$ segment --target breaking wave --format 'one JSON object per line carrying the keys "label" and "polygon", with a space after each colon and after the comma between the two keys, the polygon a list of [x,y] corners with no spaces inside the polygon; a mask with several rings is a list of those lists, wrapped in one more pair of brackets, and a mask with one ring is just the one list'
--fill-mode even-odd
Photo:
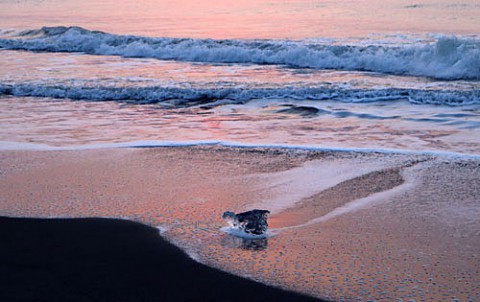
{"label": "breaking wave", "polygon": [[480,80],[480,42],[479,38],[439,37],[433,42],[427,42],[404,45],[381,44],[375,45],[326,44],[309,40],[301,41],[277,40],[224,40],[202,39],[153,38],[129,35],[118,35],[75,27],[44,27],[40,29],[24,31],[14,36],[9,35],[0,40],[0,47],[5,49],[54,52],[79,52],[98,55],[111,55],[127,57],[154,58],[158,59],[215,63],[237,63],[286,65],[290,67],[360,71],[366,71],[402,75],[422,76],[440,79],[456,80],[460,79],[471,80]]}
{"label": "breaking wave", "polygon": [[21,97],[42,97],[89,101],[115,101],[139,104],[151,104],[165,102],[178,107],[201,105],[209,105],[214,106],[232,103],[237,104],[245,103],[251,100],[260,99],[293,100],[330,100],[351,103],[367,103],[387,101],[406,100],[414,104],[428,104],[454,106],[475,105],[480,104],[480,90],[430,90],[395,88],[371,89],[349,89],[338,87],[321,88],[297,87],[265,88],[247,88],[243,87],[227,88],[185,88],[152,86],[154,87],[121,87],[99,86],[94,87],[82,86],[53,85],[31,84],[26,84],[0,84],[0,95],[7,95]]}

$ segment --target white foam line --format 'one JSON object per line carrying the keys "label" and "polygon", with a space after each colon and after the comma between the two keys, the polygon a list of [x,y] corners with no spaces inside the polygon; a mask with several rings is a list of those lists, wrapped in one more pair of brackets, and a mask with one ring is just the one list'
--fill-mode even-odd
{"label": "white foam line", "polygon": [[167,232],[170,228],[171,227],[161,225],[157,225],[156,227],[159,231],[160,234],[163,234]]}
{"label": "white foam line", "polygon": [[146,140],[117,143],[91,144],[57,147],[44,144],[28,143],[4,141],[0,141],[0,151],[5,150],[29,150],[52,151],[65,151],[86,150],[99,149],[122,148],[144,148],[167,147],[181,147],[204,146],[217,146],[252,149],[256,148],[265,149],[276,149],[297,150],[327,152],[342,152],[347,153],[351,152],[360,153],[375,153],[388,154],[411,155],[422,155],[444,157],[476,159],[480,159],[480,154],[459,153],[451,151],[419,150],[402,149],[346,148],[311,145],[270,144],[259,144],[245,143],[230,141],[211,140],[203,141],[168,141]]}

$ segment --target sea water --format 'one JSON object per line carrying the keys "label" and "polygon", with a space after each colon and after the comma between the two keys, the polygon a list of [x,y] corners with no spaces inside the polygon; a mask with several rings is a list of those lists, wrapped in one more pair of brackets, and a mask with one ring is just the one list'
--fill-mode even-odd
{"label": "sea water", "polygon": [[263,1],[141,1],[103,1],[99,3],[92,1],[1,1],[0,9],[0,144],[29,143],[53,146],[74,146],[142,141],[223,141],[253,144],[274,144],[340,148],[371,148],[401,150],[440,151],[474,154],[480,153],[480,48],[479,27],[480,5],[475,1],[419,1],[412,3],[401,1],[285,1],[267,0]]}

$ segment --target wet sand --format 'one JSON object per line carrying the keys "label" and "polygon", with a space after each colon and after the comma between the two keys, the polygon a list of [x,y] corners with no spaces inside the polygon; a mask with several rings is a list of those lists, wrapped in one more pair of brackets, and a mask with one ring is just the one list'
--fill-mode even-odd
{"label": "wet sand", "polygon": [[[480,161],[472,159],[418,155],[340,152],[314,152],[285,150],[205,147],[85,150],[79,151],[0,151],[0,214],[5,216],[50,217],[114,217],[132,220],[159,227],[163,237],[185,250],[190,257],[210,266],[272,285],[327,299],[353,301],[361,300],[472,301],[480,299],[480,221],[480,202]],[[220,216],[226,209],[238,212],[253,208],[271,209],[271,237],[253,242],[234,237],[219,230],[225,225]]]}

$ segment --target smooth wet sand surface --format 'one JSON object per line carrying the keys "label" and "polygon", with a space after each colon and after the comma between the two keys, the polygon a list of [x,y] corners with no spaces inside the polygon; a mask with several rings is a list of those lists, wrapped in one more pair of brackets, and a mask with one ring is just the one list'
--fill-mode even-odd
{"label": "smooth wet sand surface", "polygon": [[[185,147],[180,148],[114,149],[74,151],[0,151],[0,214],[7,216],[48,217],[82,217],[101,216],[125,218],[160,227],[165,237],[188,252],[191,257],[203,263],[266,283],[328,299],[355,301],[384,300],[423,301],[474,301],[480,299],[480,200],[480,161],[417,155],[318,152],[210,147]],[[272,236],[264,240],[248,241],[227,234],[219,230],[226,225],[220,217],[225,210],[240,212],[254,207],[272,208],[272,215],[269,220]]]}

